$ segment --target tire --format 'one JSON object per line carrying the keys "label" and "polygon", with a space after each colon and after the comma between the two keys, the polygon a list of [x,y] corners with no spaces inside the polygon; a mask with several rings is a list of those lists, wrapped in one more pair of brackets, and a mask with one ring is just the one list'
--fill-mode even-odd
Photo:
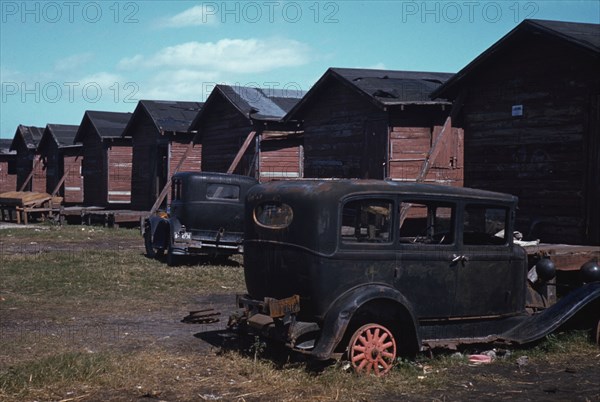
{"label": "tire", "polygon": [[172,267],[177,266],[179,261],[179,256],[173,254],[172,248],[169,246],[166,257],[166,260],[167,266]]}
{"label": "tire", "polygon": [[374,323],[370,323],[362,326],[356,330],[350,340],[348,347],[348,358],[355,372],[360,375],[368,375],[373,374],[377,376],[383,376],[391,369],[395,361],[397,354],[396,340],[392,331],[382,325]]}
{"label": "tire", "polygon": [[164,254],[164,248],[154,248],[152,240],[151,228],[147,227],[144,233],[144,242],[146,254],[147,258],[160,259]]}
{"label": "tire", "polygon": [[152,244],[152,240],[151,229],[147,227],[144,232],[144,243],[145,247],[146,255],[149,258],[156,258],[156,253],[154,249]]}

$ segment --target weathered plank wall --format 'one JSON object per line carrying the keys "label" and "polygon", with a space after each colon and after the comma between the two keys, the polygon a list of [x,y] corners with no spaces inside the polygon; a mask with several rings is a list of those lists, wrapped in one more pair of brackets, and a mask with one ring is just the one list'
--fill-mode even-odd
{"label": "weathered plank wall", "polygon": [[[580,51],[576,51],[559,42],[528,37],[511,48],[509,53],[500,54],[486,69],[469,84],[463,111],[465,135],[465,185],[515,194],[520,198],[517,229],[548,242],[595,243],[599,241],[600,221],[590,215],[590,205],[599,205],[599,180],[598,125],[592,128],[592,115],[598,113],[598,102],[593,106],[592,99],[598,96],[600,85],[598,57],[594,63]],[[511,116],[512,105],[523,105],[523,116]]]}
{"label": "weathered plank wall", "polygon": [[150,210],[158,194],[158,184],[156,179],[158,162],[157,159],[159,153],[157,141],[158,133],[151,119],[147,118],[141,119],[139,117],[132,128],[132,142],[133,148],[132,165],[133,163],[131,186],[131,208],[134,210]]}
{"label": "weathered plank wall", "polygon": [[83,150],[82,173],[84,179],[83,189],[84,187],[84,198],[83,203],[87,206],[104,206],[107,204],[105,174],[105,161],[104,148],[101,140],[99,136],[93,133],[87,132],[82,138]]}
{"label": "weathered plank wall", "polygon": [[[370,131],[365,122],[387,120],[387,116],[379,109],[365,98],[356,95],[354,91],[336,81],[329,86],[326,91],[319,92],[319,101],[307,106],[303,114],[305,170],[305,177],[318,178],[383,178],[382,172],[369,172],[364,170],[365,133]],[[387,134],[383,133],[384,139]]]}
{"label": "weathered plank wall", "polygon": [[[202,171],[213,172],[226,172],[234,160],[237,153],[249,133],[254,129],[246,117],[242,116],[239,111],[228,102],[219,98],[219,101],[211,102],[210,110],[206,110],[199,129],[202,145]],[[247,175],[253,170],[250,164],[252,160],[250,156],[254,154],[255,149],[254,142],[250,146],[241,162],[233,173]]]}

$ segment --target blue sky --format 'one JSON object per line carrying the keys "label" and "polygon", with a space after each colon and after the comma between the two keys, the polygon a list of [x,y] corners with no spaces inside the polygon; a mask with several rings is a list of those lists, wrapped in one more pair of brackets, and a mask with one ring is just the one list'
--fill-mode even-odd
{"label": "blue sky", "polygon": [[1,0],[0,41],[0,138],[12,138],[18,124],[44,126],[48,123],[63,124],[79,124],[85,110],[133,111],[139,99],[189,100],[204,101],[216,83],[307,90],[331,66],[427,71],[456,72],[526,18],[600,23],[600,1],[334,1],[75,1],[17,1]]}

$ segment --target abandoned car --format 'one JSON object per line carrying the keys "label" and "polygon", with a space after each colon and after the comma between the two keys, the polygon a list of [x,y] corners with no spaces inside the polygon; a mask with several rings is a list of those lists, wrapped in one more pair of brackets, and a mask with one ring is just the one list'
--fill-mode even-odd
{"label": "abandoned car", "polygon": [[322,360],[339,357],[345,354],[356,372],[381,375],[387,372],[400,352],[409,354],[436,347],[453,348],[460,344],[491,342],[522,344],[542,338],[576,315],[585,314],[589,328],[597,328],[600,317],[600,287],[597,261],[589,263],[587,281],[556,301],[553,263],[548,258],[541,258],[533,268],[529,266],[525,250],[513,241],[513,235],[517,198],[511,195],[471,189],[428,184],[365,180],[303,180],[260,184],[250,189],[246,201],[244,266],[247,294],[236,297],[241,314],[231,316],[231,329],[279,340],[292,349]]}
{"label": "abandoned car", "polygon": [[151,257],[160,257],[166,252],[168,265],[175,265],[177,256],[192,255],[229,256],[243,251],[243,235],[244,199],[248,189],[258,182],[251,177],[222,173],[198,172],[181,172],[173,175],[171,187],[171,201],[169,213],[162,212],[148,218],[143,225],[143,233],[147,255]]}

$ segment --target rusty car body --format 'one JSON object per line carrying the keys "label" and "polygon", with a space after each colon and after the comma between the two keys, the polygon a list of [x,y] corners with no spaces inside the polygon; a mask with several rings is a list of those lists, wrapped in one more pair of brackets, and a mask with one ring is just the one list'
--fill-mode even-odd
{"label": "rusty car body", "polygon": [[194,255],[228,256],[243,252],[243,235],[244,201],[247,190],[257,183],[256,179],[250,177],[223,173],[201,172],[179,172],[172,177],[170,209],[168,213],[162,212],[148,218],[143,226],[143,232],[147,255],[153,257],[167,253],[167,264],[174,265],[178,256]]}
{"label": "rusty car body", "polygon": [[244,265],[247,294],[237,296],[242,313],[231,320],[231,328],[279,340],[292,349],[323,360],[346,354],[356,371],[382,374],[388,371],[397,355],[437,347],[455,347],[460,344],[496,342],[523,344],[542,338],[578,314],[583,314],[594,326],[600,320],[600,283],[585,283],[557,300],[552,261],[543,257],[531,268],[524,249],[513,241],[517,197],[511,195],[471,189],[429,184],[368,180],[304,180],[260,184],[250,189],[246,202]]}

